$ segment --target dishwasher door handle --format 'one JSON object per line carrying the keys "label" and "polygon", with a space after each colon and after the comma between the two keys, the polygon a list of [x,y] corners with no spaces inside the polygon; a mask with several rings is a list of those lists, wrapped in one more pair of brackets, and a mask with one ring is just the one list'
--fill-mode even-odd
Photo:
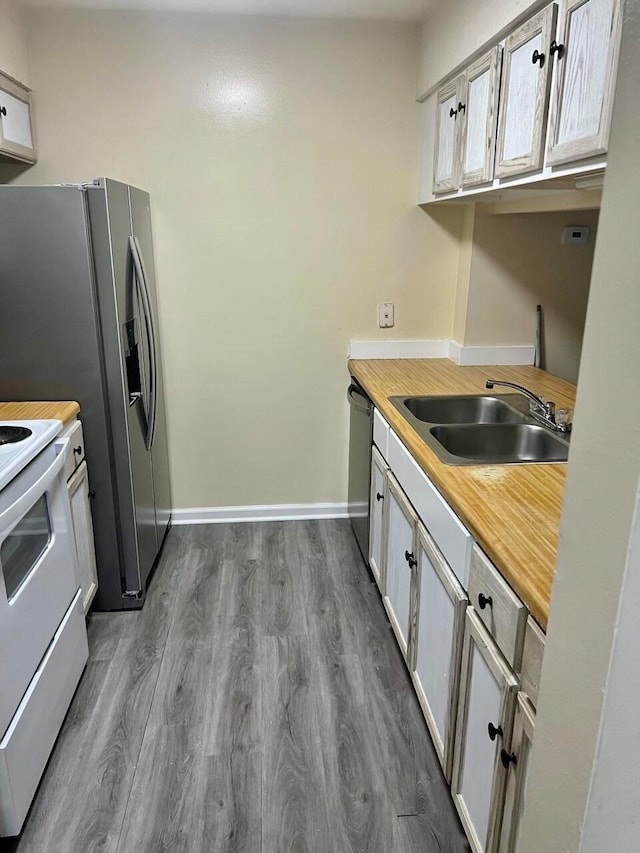
{"label": "dishwasher door handle", "polygon": [[370,414],[372,405],[369,401],[359,390],[353,383],[348,388],[347,393],[347,397],[350,404],[359,411],[368,415]]}

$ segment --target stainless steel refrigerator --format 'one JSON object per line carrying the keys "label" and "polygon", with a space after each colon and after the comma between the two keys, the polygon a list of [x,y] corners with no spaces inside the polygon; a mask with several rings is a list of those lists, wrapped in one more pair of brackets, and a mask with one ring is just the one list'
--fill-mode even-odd
{"label": "stainless steel refrigerator", "polygon": [[106,178],[90,184],[34,187],[0,186],[0,400],[76,399],[80,404],[90,482],[99,585],[94,607],[104,610],[141,608],[149,577],[171,520],[171,495],[149,195],[138,189]]}

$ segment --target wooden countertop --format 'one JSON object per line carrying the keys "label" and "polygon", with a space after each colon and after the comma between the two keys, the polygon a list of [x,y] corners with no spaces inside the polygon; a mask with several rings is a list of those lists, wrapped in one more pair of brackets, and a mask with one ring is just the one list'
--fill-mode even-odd
{"label": "wooden countertop", "polygon": [[[394,395],[422,395],[484,393],[486,379],[493,378],[521,384],[556,402],[559,408],[575,406],[575,386],[540,369],[517,366],[459,367],[447,359],[403,359],[399,360],[349,360],[349,370],[367,392],[376,406],[421,467],[425,471],[526,605],[536,620],[546,629],[556,557],[567,464],[521,464],[489,466],[448,466],[441,461],[387,398]],[[496,393],[509,393],[509,389],[496,389]]]}
{"label": "wooden countertop", "polygon": [[72,401],[59,401],[57,402],[0,402],[0,420],[24,420],[57,419],[62,421],[65,425],[75,418],[80,410],[79,403]]}

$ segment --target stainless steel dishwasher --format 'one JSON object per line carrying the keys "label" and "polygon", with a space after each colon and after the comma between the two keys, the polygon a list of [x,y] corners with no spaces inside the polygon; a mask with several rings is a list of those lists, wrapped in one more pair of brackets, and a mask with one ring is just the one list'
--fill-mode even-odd
{"label": "stainless steel dishwasher", "polygon": [[349,471],[348,494],[348,511],[355,537],[366,564],[369,565],[369,501],[371,466],[371,451],[373,428],[373,404],[356,380],[352,376],[347,395],[350,406]]}

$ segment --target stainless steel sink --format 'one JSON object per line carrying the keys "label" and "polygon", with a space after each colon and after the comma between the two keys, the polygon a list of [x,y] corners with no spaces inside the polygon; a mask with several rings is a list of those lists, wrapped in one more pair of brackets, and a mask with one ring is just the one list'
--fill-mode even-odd
{"label": "stainless steel sink", "polygon": [[528,400],[521,394],[504,395],[461,395],[439,396],[391,396],[389,400],[444,463],[452,465],[494,465],[501,464],[567,462],[569,442],[533,419],[528,412]]}
{"label": "stainless steel sink", "polygon": [[525,420],[526,416],[513,405],[522,405],[520,395],[505,395],[504,399],[500,396],[478,395],[468,396],[395,397],[389,398],[404,415],[403,409],[419,421],[434,424],[468,424],[517,423]]}
{"label": "stainless steel sink", "polygon": [[443,449],[448,458],[442,460],[453,464],[500,464],[519,463],[566,462],[568,457],[569,444],[542,426],[530,423],[504,424],[447,425],[432,427],[430,433]]}

